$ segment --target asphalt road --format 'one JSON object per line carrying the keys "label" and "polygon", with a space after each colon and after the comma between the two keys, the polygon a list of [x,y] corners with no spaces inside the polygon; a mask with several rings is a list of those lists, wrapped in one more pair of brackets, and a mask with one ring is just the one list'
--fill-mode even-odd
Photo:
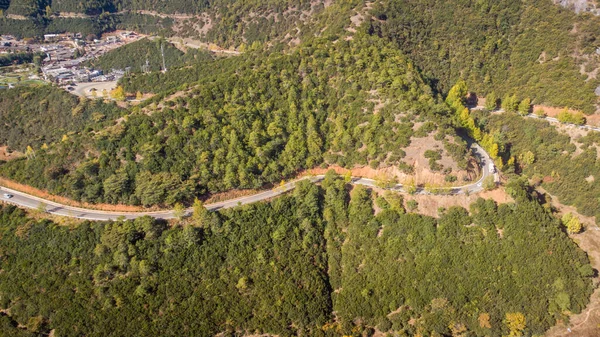
{"label": "asphalt road", "polygon": [[[153,212],[115,212],[86,209],[64,205],[40,198],[21,192],[0,186],[0,198],[4,201],[22,207],[34,209],[44,209],[48,213],[56,215],[96,221],[116,220],[121,218],[132,219],[143,216],[149,216],[160,219],[172,219],[176,217],[173,210]],[[304,177],[287,183],[279,187],[252,195],[216,203],[204,205],[209,210],[225,209],[270,199],[294,189],[297,182],[308,179],[313,182],[319,182],[324,179],[324,175]],[[483,180],[492,174],[497,182],[499,177],[490,170],[490,163],[494,163],[485,151],[477,144],[473,144],[471,147],[475,156],[479,158],[482,174],[478,181],[468,185],[450,188],[443,193],[454,196],[466,193],[477,193],[483,189],[482,184]],[[364,178],[352,178],[351,183],[357,185],[362,185],[370,187],[378,187],[376,180]],[[401,183],[393,186],[386,187],[386,189],[399,192],[405,192]],[[421,188],[417,188],[416,194],[430,194],[432,193]],[[187,209],[184,214],[190,215],[193,210]],[[5,193],[14,196],[8,199],[4,197]]]}

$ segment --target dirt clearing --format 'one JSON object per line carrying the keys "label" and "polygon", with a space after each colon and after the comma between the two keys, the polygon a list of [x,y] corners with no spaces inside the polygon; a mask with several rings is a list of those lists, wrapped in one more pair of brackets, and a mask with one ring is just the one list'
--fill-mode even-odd
{"label": "dirt clearing", "polygon": [[16,159],[23,157],[23,154],[17,151],[9,151],[7,146],[0,146],[0,160],[7,161],[13,160]]}

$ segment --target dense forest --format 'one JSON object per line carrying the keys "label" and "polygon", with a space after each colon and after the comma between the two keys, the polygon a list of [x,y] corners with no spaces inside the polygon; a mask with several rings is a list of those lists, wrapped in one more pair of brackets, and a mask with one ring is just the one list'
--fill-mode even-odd
{"label": "dense forest", "polygon": [[406,213],[398,195],[384,195],[386,209],[374,216],[370,191],[357,186],[350,195],[343,180],[330,173],[321,188],[306,182],[298,185],[293,195],[281,197],[270,203],[260,203],[217,213],[199,212],[175,228],[149,218],[108,223],[84,223],[72,228],[58,226],[48,221],[35,221],[13,206],[0,206],[0,250],[2,254],[0,280],[0,323],[5,333],[16,336],[42,336],[52,331],[59,336],[179,336],[183,332],[190,336],[261,334],[327,336],[351,335],[356,336],[372,335],[375,330],[403,335],[446,336],[467,333],[474,336],[539,335],[569,312],[580,312],[592,291],[592,270],[585,254],[567,237],[560,225],[527,191],[527,187],[517,181],[511,186],[516,204],[500,205],[481,199],[471,206],[472,217],[464,208],[446,209],[439,219]]}
{"label": "dense forest", "polygon": [[[258,188],[267,183],[277,183],[304,168],[311,168],[326,163],[351,167],[355,165],[396,166],[411,174],[413,168],[402,160],[412,137],[423,137],[431,134],[444,143],[449,155],[466,166],[467,148],[455,133],[448,107],[431,96],[431,90],[422,80],[410,61],[379,38],[358,33],[353,40],[333,42],[319,38],[287,54],[275,53],[264,55],[259,51],[238,58],[209,63],[198,83],[190,83],[171,96],[160,95],[138,107],[124,120],[100,132],[75,134],[67,140],[36,152],[36,156],[5,163],[0,169],[4,176],[78,200],[149,205],[191,201],[195,196],[238,188]],[[144,78],[161,79],[144,74]]]}
{"label": "dense forest", "polygon": [[13,19],[5,17],[0,17],[0,33],[13,35],[18,38],[28,38],[32,37],[41,39],[44,34],[55,33],[63,33],[67,32],[80,33],[86,37],[96,37],[105,32],[117,30],[133,30],[140,33],[147,34],[154,34],[166,36],[173,36],[172,26],[173,20],[169,18],[163,18],[156,16],[125,12],[112,14],[105,13],[98,16],[81,18],[77,17],[73,18],[57,17],[44,17],[38,16],[27,20]]}
{"label": "dense forest", "polygon": [[130,72],[142,72],[147,60],[149,67],[145,70],[153,73],[162,69],[161,45],[164,51],[165,63],[167,69],[175,68],[194,63],[212,60],[212,56],[209,52],[199,49],[190,49],[185,53],[177,48],[172,44],[161,39],[157,39],[153,41],[146,39],[142,39],[111,51],[87,63],[97,69],[108,71],[112,69],[123,69],[130,67]]}
{"label": "dense forest", "polygon": [[[110,1],[112,0],[82,1],[63,0],[61,1],[13,0],[10,6],[6,5],[6,14],[26,16],[27,20],[11,18],[0,19],[0,32],[22,37],[39,37],[45,33],[54,33],[67,31],[98,35],[103,32],[119,29],[131,29],[137,32],[170,36],[176,33],[180,36],[198,38],[227,47],[258,42],[271,42],[295,35],[294,31],[298,26],[311,27],[315,24],[309,19],[325,11],[325,3],[304,0],[291,2],[282,0],[256,1],[217,0],[209,2],[205,0],[160,1],[138,0]],[[183,14],[184,18],[179,17],[176,28],[172,18],[153,15],[153,13]],[[355,0],[330,7],[343,8],[353,7],[360,1]],[[65,16],[60,14],[73,13],[87,14],[82,17]]]}
{"label": "dense forest", "polygon": [[[0,18],[0,33],[24,37],[71,30],[92,37],[107,31],[126,29],[149,34],[191,36],[243,51],[238,57],[215,57],[203,51],[181,51],[161,37],[142,40],[110,52],[89,64],[102,69],[133,67],[119,83],[127,93],[148,93],[148,99],[136,105],[78,98],[54,86],[6,89],[0,96],[0,145],[25,153],[24,157],[0,163],[0,176],[78,201],[149,206],[195,205],[192,216],[167,222],[146,217],[130,221],[86,222],[65,227],[44,219],[44,215],[0,203],[0,336],[235,336],[270,334],[280,336],[372,336],[378,332],[398,336],[536,336],[584,309],[594,289],[593,279],[597,274],[586,255],[568,236],[570,226],[553,216],[547,199],[528,184],[538,185],[584,214],[600,218],[600,134],[570,139],[544,121],[519,117],[539,103],[567,106],[590,113],[595,110],[600,55],[595,55],[600,18],[575,14],[546,0],[408,1],[172,0],[0,0],[1,13],[28,18]],[[384,168],[412,175],[419,169],[407,151],[429,160],[429,170],[457,180],[441,156],[463,171],[475,160],[467,145],[476,140],[488,153],[506,179],[504,189],[513,201],[502,205],[480,198],[468,208],[439,208],[436,218],[414,213],[417,201],[349,184],[330,170],[320,185],[300,181],[293,192],[266,202],[209,213],[198,200],[218,192],[274,186],[306,169],[330,166]],[[470,90],[487,96],[486,110],[471,111],[465,107]],[[419,138],[440,142],[436,150],[410,146]],[[160,44],[165,48],[169,72],[161,72]],[[573,114],[560,119],[581,123],[585,117]],[[163,17],[138,11],[186,15]],[[139,71],[148,58],[150,73]],[[500,105],[507,113],[490,113]],[[67,18],[59,13],[85,14]]]}
{"label": "dense forest", "polygon": [[376,19],[371,23],[374,33],[394,41],[415,63],[436,89],[445,92],[460,78],[465,79],[470,89],[484,96],[494,91],[498,96],[517,94],[519,99],[530,98],[537,104],[574,107],[590,113],[596,110],[597,97],[593,92],[600,82],[594,75],[589,77],[580,73],[580,66],[590,71],[600,66],[598,58],[593,51],[599,46],[596,37],[600,24],[600,18],[589,15],[580,16],[547,0],[514,1],[510,0],[456,1],[423,1],[419,0],[401,1],[376,1],[372,13]]}
{"label": "dense forest", "polygon": [[37,56],[41,59],[45,58],[46,55],[42,53],[33,53],[27,52],[25,53],[18,53],[4,54],[0,56],[0,67],[12,65],[16,64],[33,63],[35,57]]}
{"label": "dense forest", "polygon": [[51,86],[41,86],[37,87],[22,87],[9,90],[3,90],[0,99],[0,144],[8,146],[16,150],[25,151],[28,146],[38,149],[45,144],[50,144],[60,141],[74,133],[84,131],[91,132],[95,129],[101,129],[113,123],[114,119],[119,117],[125,112],[113,103],[106,104],[98,100],[81,99],[61,89]]}
{"label": "dense forest", "polygon": [[[273,48],[286,48],[316,35],[336,39],[352,26],[350,18],[366,21],[370,33],[390,40],[414,61],[434,91],[445,94],[456,81],[463,77],[472,90],[483,96],[494,93],[500,96],[517,94],[519,99],[530,98],[534,104],[572,107],[590,113],[595,112],[598,98],[593,92],[600,84],[595,74],[600,65],[600,56],[594,52],[600,46],[596,36],[600,26],[600,18],[588,13],[578,14],[555,4],[550,0],[503,1],[483,0],[475,3],[460,1],[428,1],[416,0],[402,1],[380,0],[369,3],[357,0],[325,2],[270,0],[272,1],[196,0],[162,1],[134,0],[59,1],[13,0],[5,12],[30,16],[29,20],[0,19],[0,32],[22,36],[39,36],[45,32],[73,31],[96,35],[115,29],[131,29],[144,33],[190,37],[223,46],[244,49],[256,42],[267,44]],[[162,18],[158,16],[139,14],[139,9],[162,13],[184,13],[190,15],[185,19]],[[65,18],[47,14],[48,10],[52,13],[61,11],[94,14],[85,18]]]}
{"label": "dense forest", "polygon": [[[266,1],[256,0],[245,1],[231,0],[172,0],[168,1],[158,0],[90,0],[86,1],[72,0],[3,0],[0,4],[0,8],[7,9],[7,13],[28,16],[34,16],[40,14],[46,14],[49,8],[51,13],[56,12],[69,12],[82,13],[91,15],[106,12],[110,12],[134,10],[142,10],[155,11],[161,13],[180,13],[197,14],[213,8],[220,9],[229,7],[234,12],[244,11],[246,9],[258,10],[266,8],[277,9],[285,9],[289,7],[291,3],[287,0],[270,0]],[[310,4],[309,0],[293,1],[296,6],[303,8]]]}

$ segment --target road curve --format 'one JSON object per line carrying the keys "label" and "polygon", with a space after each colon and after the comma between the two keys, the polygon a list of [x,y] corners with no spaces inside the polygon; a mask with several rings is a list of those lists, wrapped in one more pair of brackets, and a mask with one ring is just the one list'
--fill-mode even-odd
{"label": "road curve", "polygon": [[[144,216],[149,216],[159,219],[171,219],[176,218],[174,210],[150,212],[114,212],[80,208],[64,205],[0,186],[0,198],[5,202],[22,207],[34,209],[44,209],[48,213],[56,215],[88,220],[101,221],[124,219],[133,219]],[[297,182],[304,180],[308,180],[314,183],[324,180],[324,175],[317,175],[300,178],[273,189],[255,194],[221,202],[204,205],[209,210],[225,209],[270,199],[294,189]],[[494,172],[492,158],[477,144],[473,144],[471,148],[474,155],[478,158],[482,171],[480,179],[474,183],[463,186],[449,188],[443,191],[439,191],[440,194],[457,195],[468,193],[476,193],[482,190],[483,180],[492,174],[497,183],[498,175]],[[379,187],[376,180],[365,178],[354,177],[350,180],[352,184],[370,187]],[[405,192],[404,187],[400,184],[384,187],[391,191]],[[432,194],[432,192],[419,187],[415,193],[420,194]],[[184,215],[190,215],[192,210],[187,208]],[[12,198],[6,198],[3,194],[11,194]]]}

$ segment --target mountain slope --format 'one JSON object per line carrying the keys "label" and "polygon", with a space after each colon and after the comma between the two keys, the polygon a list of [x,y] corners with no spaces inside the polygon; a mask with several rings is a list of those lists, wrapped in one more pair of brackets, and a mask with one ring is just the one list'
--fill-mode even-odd
{"label": "mountain slope", "polygon": [[[301,170],[323,164],[337,164],[348,167],[356,165],[395,166],[410,173],[413,168],[402,160],[412,137],[425,137],[429,134],[458,161],[466,163],[468,156],[465,145],[453,146],[455,134],[447,107],[433,98],[430,90],[407,59],[380,39],[358,33],[352,40],[332,42],[320,39],[304,44],[289,54],[273,53],[262,56],[260,52],[248,53],[240,58],[211,62],[198,83],[188,83],[182,90],[171,97],[159,96],[142,109],[137,108],[126,120],[98,133],[83,133],[37,154],[34,158],[9,162],[0,168],[2,173],[19,181],[77,199],[95,202],[105,201],[149,205],[189,200],[198,193],[215,192],[237,188],[257,188],[266,183],[275,183]],[[432,171],[445,169],[433,160]],[[440,148],[433,158],[440,156],[444,149]]]}
{"label": "mountain slope", "polygon": [[376,331],[398,335],[448,336],[466,333],[471,336],[530,335],[540,335],[558,320],[565,320],[568,312],[580,312],[593,290],[592,277],[594,273],[585,254],[562,231],[559,223],[522,186],[512,185],[518,202],[503,206],[481,199],[471,207],[472,216],[463,208],[455,207],[442,212],[439,219],[406,213],[399,195],[378,196],[378,204],[387,208],[374,215],[372,197],[366,189],[357,187],[349,194],[342,178],[330,174],[321,187],[307,183],[299,184],[292,195],[283,196],[270,203],[260,203],[227,211],[199,214],[191,220],[177,221],[175,227],[149,218],[105,223],[84,223],[71,228],[28,218],[21,209],[0,205],[0,248],[5,258],[0,260],[0,309],[0,327],[11,336],[43,336],[52,331],[63,336],[179,336],[183,333],[193,336],[276,334],[282,336],[370,336]]}
{"label": "mountain slope", "polygon": [[598,99],[593,92],[600,82],[591,72],[600,67],[600,59],[594,49],[599,46],[594,34],[600,26],[600,19],[590,15],[579,16],[554,4],[550,0],[504,1],[478,1],[474,4],[468,1],[454,1],[450,2],[411,0],[407,1],[377,1],[372,13],[375,18],[372,24],[375,33],[394,41],[416,64],[438,89],[445,93],[460,77],[467,81],[470,89],[485,96],[494,90],[498,98],[506,94],[517,94],[520,100],[528,97],[538,104],[573,107],[591,113],[595,111]]}

